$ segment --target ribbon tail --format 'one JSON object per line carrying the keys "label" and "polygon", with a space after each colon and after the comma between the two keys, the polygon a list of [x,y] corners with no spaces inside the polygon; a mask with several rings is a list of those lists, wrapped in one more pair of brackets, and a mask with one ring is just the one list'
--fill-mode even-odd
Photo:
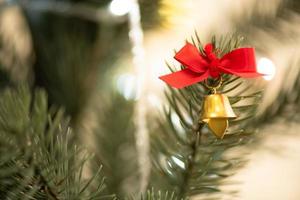
{"label": "ribbon tail", "polygon": [[207,72],[201,74],[195,73],[188,69],[183,69],[183,70],[172,73],[167,75],[161,76],[159,78],[171,86],[179,89],[184,87],[189,86],[196,83],[208,78],[208,71],[205,71]]}

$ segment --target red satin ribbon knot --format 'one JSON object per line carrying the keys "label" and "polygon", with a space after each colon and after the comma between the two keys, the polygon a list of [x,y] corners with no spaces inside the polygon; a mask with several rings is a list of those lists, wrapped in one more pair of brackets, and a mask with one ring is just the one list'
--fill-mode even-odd
{"label": "red satin ribbon knot", "polygon": [[175,56],[174,58],[187,68],[167,75],[165,75],[158,78],[164,81],[171,86],[177,88],[182,88],[202,81],[210,77],[215,78],[219,77],[222,73],[235,75],[246,78],[250,78],[257,77],[263,75],[256,71],[255,53],[254,48],[242,48],[236,49],[226,54],[222,58],[218,58],[214,52],[214,48],[212,44],[207,44],[204,48],[204,54],[202,54],[196,47],[189,43],[187,43]]}

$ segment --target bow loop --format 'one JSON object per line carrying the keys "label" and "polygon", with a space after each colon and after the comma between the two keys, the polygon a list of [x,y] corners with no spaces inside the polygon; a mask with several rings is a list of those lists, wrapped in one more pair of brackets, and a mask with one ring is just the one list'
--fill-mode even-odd
{"label": "bow loop", "polygon": [[174,57],[175,59],[183,65],[190,70],[195,73],[203,73],[205,72],[208,65],[208,63],[204,57],[204,56],[201,55],[199,51],[196,47],[189,43],[187,43]]}

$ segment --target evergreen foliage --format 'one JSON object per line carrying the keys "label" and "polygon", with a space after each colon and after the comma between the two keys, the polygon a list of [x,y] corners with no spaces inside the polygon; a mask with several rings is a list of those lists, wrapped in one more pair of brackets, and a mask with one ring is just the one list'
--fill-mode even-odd
{"label": "evergreen foliage", "polygon": [[[152,148],[151,151],[153,159],[152,181],[151,186],[161,189],[163,188],[170,191],[174,191],[178,199],[187,198],[196,195],[206,195],[212,193],[224,193],[225,191],[221,191],[219,186],[226,183],[225,178],[233,174],[237,168],[241,166],[244,162],[243,155],[225,156],[226,152],[235,147],[238,147],[249,142],[253,137],[254,130],[247,129],[248,124],[255,114],[255,109],[261,96],[259,92],[254,92],[250,83],[237,77],[229,75],[223,75],[223,85],[218,92],[228,95],[234,110],[238,115],[238,118],[230,121],[230,127],[223,140],[217,140],[204,123],[199,123],[202,103],[205,95],[209,94],[210,90],[201,83],[179,90],[168,88],[165,94],[169,105],[165,107],[164,113],[157,116],[149,126],[152,138],[151,143]],[[218,41],[213,37],[212,42],[219,51],[221,56],[240,46],[241,38],[232,35],[232,37],[221,37]],[[197,34],[194,40],[192,37],[192,42],[197,45],[200,51],[203,51],[201,43]],[[171,71],[175,71],[173,67],[169,67]],[[236,191],[228,191],[233,193]]]}
{"label": "evergreen foliage", "polygon": [[[250,81],[223,74],[224,85],[219,91],[227,95],[238,118],[230,121],[230,127],[223,140],[216,139],[205,124],[199,123],[199,119],[204,96],[211,92],[201,83],[179,90],[168,88],[165,93],[167,104],[162,112],[155,115],[149,114],[148,122],[151,139],[152,168],[149,185],[149,190],[142,194],[136,193],[139,187],[137,159],[132,120],[134,101],[128,101],[116,93],[100,103],[98,126],[94,136],[94,146],[90,150],[95,154],[94,158],[83,148],[76,145],[82,137],[75,137],[63,110],[48,109],[48,105],[57,104],[63,106],[67,113],[75,117],[85,108],[97,78],[103,90],[111,76],[107,76],[107,71],[112,70],[109,66],[119,57],[120,53],[128,49],[128,24],[124,22],[116,25],[97,24],[75,17],[58,16],[54,13],[34,13],[24,9],[32,34],[36,59],[34,66],[35,85],[43,86],[51,98],[49,103],[45,91],[38,89],[32,92],[28,87],[7,88],[0,92],[0,199],[20,200],[29,199],[37,200],[44,199],[64,200],[111,199],[174,200],[194,198],[209,200],[222,199],[225,194],[235,195],[237,191],[224,190],[222,186],[231,184],[228,180],[245,162],[243,152],[238,152],[242,146],[255,140],[256,125],[260,122],[253,120],[261,93],[256,91]],[[300,99],[297,89],[300,83],[299,77],[291,90],[281,93],[280,97],[259,119],[261,123],[278,115],[286,113],[291,117],[295,117]],[[161,0],[153,2],[140,1],[144,28],[151,28],[162,20],[157,8],[161,5]],[[222,55],[241,45],[241,38],[234,35],[230,37],[213,38],[212,42]],[[274,32],[276,18],[262,20],[258,15],[250,18],[249,23],[241,22],[243,26],[238,29],[249,33],[252,25],[261,28],[267,26]],[[11,78],[9,71],[0,65],[0,89],[16,84]],[[190,40],[203,52],[202,45],[197,35]],[[101,2],[90,0],[89,4],[105,6],[111,1],[106,0]],[[289,1],[290,9],[299,10],[299,2]],[[101,75],[95,74],[101,59]],[[175,71],[175,67],[169,65],[170,71]],[[85,2],[74,0],[69,2]],[[278,13],[285,16],[286,12]],[[293,112],[284,112],[288,109]]]}
{"label": "evergreen foliage", "polygon": [[91,199],[114,199],[114,197],[102,195],[105,188],[104,179],[101,175],[101,168],[98,168],[98,172],[88,179],[83,172],[91,156],[80,147],[75,144],[68,144],[72,131],[68,125],[68,121],[63,116],[61,109],[53,114],[47,108],[47,100],[45,92],[41,90],[37,90],[31,95],[30,90],[24,86],[17,89],[7,89],[2,92],[0,102],[0,159],[0,195],[1,199],[19,200],[20,199],[52,199],[56,200],[61,199],[80,199],[84,200]]}

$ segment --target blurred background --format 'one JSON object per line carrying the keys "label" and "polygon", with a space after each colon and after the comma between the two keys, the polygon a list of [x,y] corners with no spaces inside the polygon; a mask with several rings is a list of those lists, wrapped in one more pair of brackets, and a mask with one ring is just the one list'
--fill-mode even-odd
{"label": "blurred background", "polygon": [[[147,114],[161,110],[164,103],[162,96],[165,85],[157,77],[169,71],[165,63],[178,64],[173,60],[174,49],[178,49],[197,31],[203,43],[209,42],[212,36],[236,33],[244,36],[246,45],[256,47],[258,70],[268,75],[254,83],[253,87],[264,88],[264,97],[258,112],[258,121],[252,126],[261,126],[259,133],[260,143],[247,149],[249,160],[248,164],[230,179],[240,184],[232,186],[241,191],[237,199],[250,200],[300,200],[300,186],[300,140],[299,129],[300,77],[299,73],[300,65],[300,0],[176,0],[32,0],[0,0],[0,87],[13,86],[22,83],[29,84],[32,88],[39,87],[45,88],[48,94],[50,104],[64,108],[71,121],[77,137],[96,154],[96,162],[103,164],[108,183],[108,190],[121,196],[134,193],[146,187],[150,175],[149,148],[147,129]],[[124,170],[122,164],[131,165]],[[140,173],[135,172],[140,165]]]}

